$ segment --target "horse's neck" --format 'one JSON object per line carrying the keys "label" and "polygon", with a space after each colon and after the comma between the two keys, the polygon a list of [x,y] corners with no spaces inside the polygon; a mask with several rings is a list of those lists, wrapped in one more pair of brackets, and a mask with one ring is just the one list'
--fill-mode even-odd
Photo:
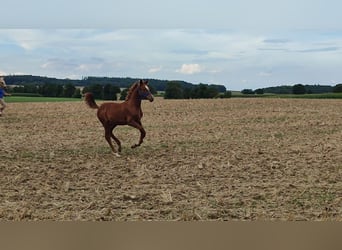
{"label": "horse's neck", "polygon": [[135,91],[130,97],[127,101],[128,105],[129,103],[130,105],[136,107],[139,111],[141,108],[141,100],[142,99],[138,98],[138,93]]}

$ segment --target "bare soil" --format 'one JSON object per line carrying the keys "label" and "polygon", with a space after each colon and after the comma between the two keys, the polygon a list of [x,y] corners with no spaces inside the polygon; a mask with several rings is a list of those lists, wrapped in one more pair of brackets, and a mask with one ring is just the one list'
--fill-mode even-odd
{"label": "bare soil", "polygon": [[138,141],[139,131],[125,125],[115,129],[115,133],[122,142],[123,152],[120,158],[113,155],[104,137],[104,131],[93,110],[89,109],[83,102],[45,103],[10,103],[0,119],[0,220],[25,220],[84,221],[107,220],[116,221],[157,220],[307,220],[342,221],[342,100],[256,99],[166,100],[157,98],[153,103],[143,102],[144,117],[142,121],[147,133],[145,140],[141,147],[134,149],[129,148]]}

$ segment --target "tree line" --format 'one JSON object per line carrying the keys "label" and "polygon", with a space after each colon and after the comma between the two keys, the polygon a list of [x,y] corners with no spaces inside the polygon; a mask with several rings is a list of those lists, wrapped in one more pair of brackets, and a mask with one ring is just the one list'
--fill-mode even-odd
{"label": "tree line", "polygon": [[43,84],[37,84],[15,85],[16,86],[7,85],[10,87],[9,92],[14,93],[17,95],[24,95],[51,97],[67,97],[80,98],[81,96],[81,90],[70,83],[62,84],[64,85],[53,83],[45,83]]}
{"label": "tree line", "polygon": [[[75,86],[71,83],[62,84],[52,83],[46,83],[42,84],[29,84],[11,87],[10,86],[9,92],[19,95],[24,95],[50,97],[57,97],[80,98],[85,92],[92,92],[96,99],[111,100],[117,100],[118,95],[122,101],[125,99],[128,91],[128,88],[121,89],[119,86],[109,83],[102,85],[98,83],[94,84],[91,84],[81,88]],[[163,95],[165,99],[178,99],[201,98],[213,98],[218,97],[220,93],[217,87],[204,84],[201,84],[189,87],[183,87],[179,82],[175,81],[176,82],[169,82],[166,87]],[[158,93],[152,85],[150,85],[150,92],[155,95]],[[226,97],[228,97],[226,93]]]}
{"label": "tree line", "polygon": [[[18,95],[34,95],[50,97],[67,97],[80,98],[84,92],[93,92],[96,99],[115,100],[120,96],[121,101],[126,98],[127,90],[137,79],[133,78],[101,77],[84,77],[80,80],[61,79],[46,77],[27,75],[5,76],[6,85],[12,86],[9,91]],[[212,85],[201,83],[197,85],[182,81],[174,81],[149,79],[149,85],[153,94],[162,93],[166,99],[213,98],[228,98],[232,96],[232,92],[227,90],[223,85]],[[314,94],[335,92],[336,93],[342,92],[342,83],[335,86],[323,85],[310,85],[296,84],[292,86],[288,85],[255,89],[243,89],[240,93],[248,95],[260,95],[265,93],[280,94]]]}
{"label": "tree line", "polygon": [[[36,95],[50,97],[69,97],[80,98],[84,92],[92,92],[96,99],[116,100],[119,95],[121,100],[124,100],[127,94],[127,89],[135,82],[139,80],[135,78],[99,77],[84,77],[80,80],[61,79],[46,77],[27,75],[10,76],[5,77],[7,85],[12,86],[10,91],[19,95]],[[196,85],[183,81],[172,81],[166,80],[148,79],[151,92],[155,95],[158,91],[162,96],[165,92],[165,98],[174,98],[178,99],[183,98],[211,98],[216,97],[219,93],[226,92],[225,86],[221,85],[210,85],[204,84]],[[181,94],[178,93],[177,90],[173,90],[174,87],[181,89]]]}
{"label": "tree line", "polygon": [[335,86],[323,85],[309,85],[299,84],[295,84],[291,86],[289,85],[285,85],[273,87],[261,88],[253,90],[251,89],[244,89],[240,92],[243,94],[262,94],[266,93],[277,94],[312,94],[333,93],[341,93],[342,91],[342,84],[336,84]]}
{"label": "tree line", "polygon": [[[119,96],[121,100],[125,100],[128,90],[128,88],[123,89],[113,84],[108,83],[103,85],[99,84],[92,84],[81,88],[75,86],[71,83],[67,83],[63,85],[54,83],[46,83],[44,84],[39,84],[35,85],[33,84],[29,84],[21,86],[10,86],[9,92],[15,95],[30,96],[56,97],[81,98],[84,93],[88,92],[92,92],[96,99],[109,100],[117,100]],[[150,86],[150,90],[153,95],[157,93],[154,87]]]}
{"label": "tree line", "polygon": [[71,83],[67,83],[63,85],[54,83],[44,83],[46,84],[36,85],[31,84],[20,86],[11,87],[9,91],[10,92],[16,95],[31,96],[56,97],[81,98],[82,94],[89,92],[93,92],[95,99],[112,100],[117,100],[117,96],[121,93],[121,89],[119,87],[109,83],[104,85],[97,84],[93,84],[85,87],[81,90],[81,88],[75,86]]}
{"label": "tree line", "polygon": [[[132,84],[140,79],[136,78],[124,77],[96,77],[92,76],[84,77],[80,80],[68,79],[60,79],[49,77],[36,76],[28,75],[9,75],[5,77],[7,85],[25,85],[29,84],[31,85],[56,84],[63,85],[67,83],[73,84],[75,86],[80,86],[84,87],[97,84],[104,85],[108,84],[112,84],[117,86],[122,89],[129,88]],[[153,87],[156,91],[160,91],[164,92],[168,83],[172,81],[166,80],[153,79],[149,79],[149,85]],[[184,88],[190,88],[195,84],[179,80],[178,80],[171,82],[176,82],[180,84]],[[221,85],[211,85],[219,89],[220,92],[225,92],[226,90],[225,86]]]}
{"label": "tree line", "polygon": [[231,91],[228,91],[220,92],[221,89],[214,85],[210,85],[201,83],[197,85],[194,85],[190,87],[185,87],[180,84],[177,82],[169,82],[166,87],[164,97],[166,99],[200,99],[204,98],[204,99],[221,97],[222,98],[227,98],[231,97]]}

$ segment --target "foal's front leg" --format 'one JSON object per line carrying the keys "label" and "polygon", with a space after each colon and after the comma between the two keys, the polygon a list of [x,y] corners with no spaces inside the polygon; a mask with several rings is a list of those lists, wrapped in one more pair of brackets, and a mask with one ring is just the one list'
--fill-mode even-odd
{"label": "foal's front leg", "polygon": [[138,144],[133,144],[131,148],[135,148],[139,146],[143,143],[143,140],[146,134],[146,133],[140,121],[139,122],[134,120],[132,120],[128,125],[133,127],[139,130],[140,132],[140,139]]}

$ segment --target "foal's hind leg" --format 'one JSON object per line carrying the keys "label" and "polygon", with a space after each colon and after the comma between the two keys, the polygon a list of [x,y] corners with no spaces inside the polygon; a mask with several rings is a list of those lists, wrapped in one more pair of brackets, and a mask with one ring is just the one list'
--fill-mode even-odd
{"label": "foal's hind leg", "polygon": [[143,140],[146,134],[146,133],[140,121],[133,121],[135,120],[131,121],[128,125],[133,126],[131,127],[137,128],[140,132],[140,139],[138,144],[132,145],[131,149],[132,148],[135,148],[139,146],[143,143]]}
{"label": "foal's hind leg", "polygon": [[107,141],[112,150],[112,151],[116,156],[120,156],[116,151],[112,143],[111,138],[113,138],[119,146],[119,153],[121,150],[121,144],[119,140],[112,134],[113,127],[105,127],[105,138]]}
{"label": "foal's hind leg", "polygon": [[111,136],[118,146],[118,152],[120,153],[122,148],[121,147],[121,143],[119,139],[114,135],[113,130],[115,127],[112,129]]}

